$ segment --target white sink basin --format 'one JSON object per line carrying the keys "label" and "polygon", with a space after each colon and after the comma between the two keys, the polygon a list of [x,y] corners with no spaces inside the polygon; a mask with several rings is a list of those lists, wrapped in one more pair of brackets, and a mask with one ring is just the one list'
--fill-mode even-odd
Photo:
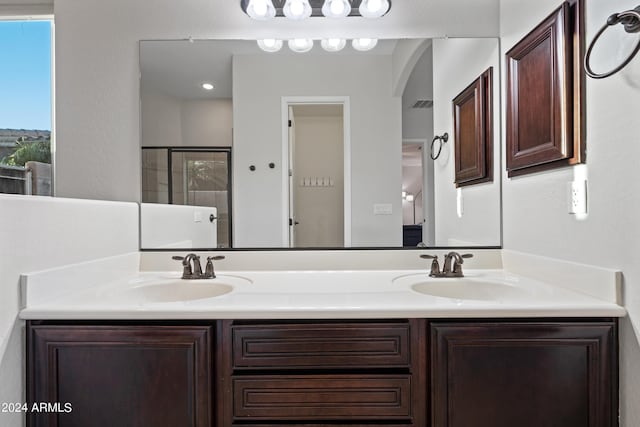
{"label": "white sink basin", "polygon": [[251,280],[235,276],[219,276],[215,279],[197,279],[187,280],[175,278],[162,278],[144,277],[132,286],[127,288],[122,292],[129,298],[151,302],[172,302],[189,301],[213,298],[226,294],[234,290],[234,285],[245,284],[250,284]]}
{"label": "white sink basin", "polygon": [[448,278],[446,279],[435,279],[422,281],[411,286],[414,291],[423,294],[439,297],[468,300],[500,300],[526,297],[527,293],[522,289],[511,285],[474,279],[460,278]]}
{"label": "white sink basin", "polygon": [[205,283],[209,281],[207,280],[190,281],[178,281],[167,283],[143,285],[132,288],[126,292],[152,302],[167,302],[186,301],[203,299],[216,297],[230,292],[234,289],[231,285],[220,283]]}

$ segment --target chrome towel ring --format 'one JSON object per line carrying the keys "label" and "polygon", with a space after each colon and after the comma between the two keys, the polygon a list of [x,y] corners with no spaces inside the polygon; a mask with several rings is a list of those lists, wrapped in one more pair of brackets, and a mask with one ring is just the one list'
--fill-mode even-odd
{"label": "chrome towel ring", "polygon": [[[444,144],[448,141],[449,137],[448,133],[445,133],[441,136],[436,135],[433,139],[431,144],[430,155],[431,159],[434,160],[438,159],[441,153],[443,145]],[[434,153],[434,147],[435,143],[438,139],[440,143],[438,147],[437,153]]]}
{"label": "chrome towel ring", "polygon": [[602,79],[610,76],[618,72],[631,62],[640,49],[640,39],[629,56],[618,66],[612,70],[604,73],[597,73],[592,70],[590,62],[592,51],[597,41],[608,28],[621,23],[627,33],[636,33],[640,32],[640,5],[634,9],[612,14],[607,20],[606,24],[599,30],[587,50],[584,62],[584,66],[586,74],[595,79]]}

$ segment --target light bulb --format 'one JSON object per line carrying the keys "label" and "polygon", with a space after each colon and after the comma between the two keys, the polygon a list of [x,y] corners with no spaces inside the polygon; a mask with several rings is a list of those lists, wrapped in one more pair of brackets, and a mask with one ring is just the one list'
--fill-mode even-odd
{"label": "light bulb", "polygon": [[272,0],[250,0],[248,4],[246,9],[246,13],[252,18],[256,20],[267,20],[275,17],[276,13],[275,8],[273,5]]}
{"label": "light bulb", "polygon": [[338,38],[331,38],[327,39],[323,39],[321,42],[321,45],[323,49],[329,52],[337,52],[341,50],[345,47],[346,43],[346,40]]}
{"label": "light bulb", "polygon": [[214,89],[214,85],[211,83],[206,82],[201,84],[202,88],[209,91]]}
{"label": "light bulb", "polygon": [[304,7],[301,1],[297,0],[293,0],[291,4],[291,9],[290,7],[291,12],[294,16],[298,16],[302,14],[304,11]]}
{"label": "light bulb", "polygon": [[365,38],[361,38],[357,39],[353,39],[352,44],[353,48],[359,51],[367,51],[373,49],[377,44],[377,39]]}
{"label": "light bulb", "polygon": [[272,39],[265,39],[261,40],[257,40],[257,43],[260,48],[264,51],[269,52],[275,52],[279,51],[282,47],[283,43],[282,40]]}
{"label": "light bulb", "polygon": [[361,16],[368,18],[377,18],[382,16],[388,12],[390,5],[388,0],[362,0],[359,9]]}
{"label": "light bulb", "polygon": [[256,15],[262,16],[266,16],[267,12],[267,5],[265,1],[263,0],[255,0],[253,6],[253,11],[254,11]]}
{"label": "light bulb", "polygon": [[302,39],[292,39],[288,41],[288,45],[291,50],[298,53],[302,53],[307,52],[311,50],[313,46],[313,40],[309,39]]}
{"label": "light bulb", "polygon": [[367,2],[367,6],[366,6],[369,12],[373,13],[378,12],[381,7],[382,3],[381,0],[370,0]]}
{"label": "light bulb", "polygon": [[325,0],[322,9],[322,14],[327,17],[334,18],[340,18],[348,16],[351,11],[351,6],[348,0]]}
{"label": "light bulb", "polygon": [[293,20],[299,20],[304,19],[310,16],[312,12],[312,9],[310,5],[308,0],[287,0],[284,6],[283,11],[284,15],[289,18]]}

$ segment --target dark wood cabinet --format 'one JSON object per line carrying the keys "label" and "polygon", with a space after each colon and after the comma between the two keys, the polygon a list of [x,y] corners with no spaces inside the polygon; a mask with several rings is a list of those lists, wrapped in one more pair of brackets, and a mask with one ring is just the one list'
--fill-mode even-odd
{"label": "dark wood cabinet", "polygon": [[547,426],[570,427],[604,427],[617,425],[617,338],[615,321],[577,322],[444,322],[431,324],[431,373],[432,427],[532,427]]}
{"label": "dark wood cabinet", "polygon": [[[371,320],[228,320],[205,322],[78,322],[30,321],[27,325],[27,393],[29,405],[41,402],[60,403],[62,412],[28,413],[28,427],[100,427],[104,426],[205,427],[347,427],[540,427],[617,427],[617,320],[601,319],[508,320],[447,320],[403,319]],[[71,403],[71,412],[64,412],[64,403]]]}
{"label": "dark wood cabinet", "polygon": [[508,176],[521,175],[561,166],[585,162],[584,135],[584,74],[582,70],[583,46],[583,0],[571,0],[564,3],[538,26],[506,53],[506,70],[507,78],[506,103],[507,149],[506,156]]}
{"label": "dark wood cabinet", "polygon": [[27,391],[29,404],[44,402],[70,404],[70,412],[28,412],[28,425],[32,427],[164,427],[211,427],[212,387],[211,354],[213,331],[212,326],[163,326],[45,325],[29,324],[28,331]]}
{"label": "dark wood cabinet", "polygon": [[455,162],[455,181],[456,187],[466,186],[486,182],[491,182],[493,178],[493,95],[493,68],[491,67],[453,99]]}
{"label": "dark wood cabinet", "polygon": [[219,335],[218,354],[221,370],[218,378],[220,394],[218,423],[223,426],[258,425],[306,424],[339,426],[356,422],[363,427],[369,423],[388,426],[422,427],[426,425],[426,407],[424,400],[426,389],[426,321],[417,319],[375,321],[222,321]]}

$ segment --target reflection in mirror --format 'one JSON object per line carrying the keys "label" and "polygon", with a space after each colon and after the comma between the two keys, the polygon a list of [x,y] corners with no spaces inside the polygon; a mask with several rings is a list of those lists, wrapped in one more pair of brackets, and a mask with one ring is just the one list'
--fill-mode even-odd
{"label": "reflection in mirror", "polygon": [[[500,140],[494,139],[494,181],[455,190],[453,141],[443,145],[441,157],[434,161],[429,156],[433,135],[453,134],[452,99],[489,67],[499,68],[497,39],[405,39],[380,41],[375,49],[366,53],[347,49],[333,54],[316,49],[304,54],[262,52],[254,41],[211,40],[147,41],[140,42],[143,173],[143,203],[141,207],[142,248],[297,248],[459,246],[500,246]],[[499,85],[494,84],[494,111],[499,111]],[[494,114],[493,134],[499,138],[499,114]],[[214,223],[202,209],[213,211]],[[205,157],[224,152],[221,158]]]}

